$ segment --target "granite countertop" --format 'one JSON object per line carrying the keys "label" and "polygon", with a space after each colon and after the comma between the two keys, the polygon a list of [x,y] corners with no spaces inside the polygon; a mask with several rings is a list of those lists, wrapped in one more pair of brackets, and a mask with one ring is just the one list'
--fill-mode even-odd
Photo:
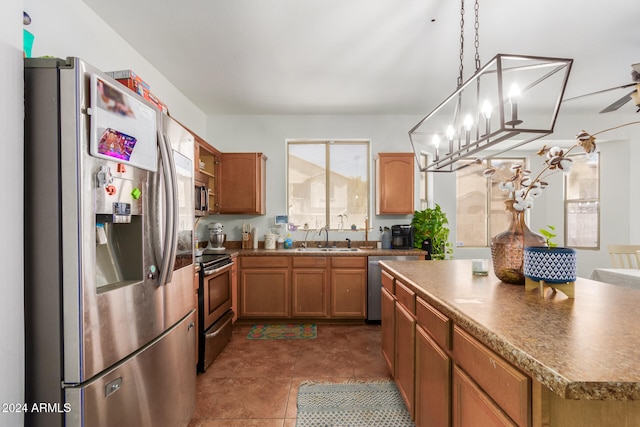
{"label": "granite countertop", "polygon": [[[375,248],[371,249],[360,249],[356,251],[348,251],[344,250],[336,251],[301,251],[296,248],[291,249],[235,249],[227,251],[228,253],[235,252],[240,256],[281,256],[285,255],[302,256],[418,256],[423,258],[428,252],[417,249],[379,249]],[[343,247],[342,249],[347,249]]]}
{"label": "granite countertop", "polygon": [[503,283],[490,271],[489,276],[473,276],[470,259],[443,261],[382,261],[380,265],[394,273],[415,290],[416,294],[430,303],[494,351],[563,398],[583,400],[640,400],[640,327],[636,323],[640,317],[640,291],[586,279],[578,278],[575,285],[575,299],[570,299],[560,293],[553,294],[549,290],[544,299],[537,290],[525,292],[523,287]]}

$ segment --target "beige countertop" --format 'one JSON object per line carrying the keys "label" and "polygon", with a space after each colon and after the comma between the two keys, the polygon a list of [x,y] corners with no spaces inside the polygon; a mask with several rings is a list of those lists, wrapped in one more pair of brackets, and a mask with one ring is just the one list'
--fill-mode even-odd
{"label": "beige countertop", "polygon": [[470,259],[447,261],[381,261],[383,268],[391,271],[413,288],[417,295],[429,302],[490,348],[563,398],[585,400],[640,400],[640,326],[636,324],[640,318],[640,291],[580,278],[575,283],[575,300],[558,293],[549,293],[543,298],[537,290],[525,292],[524,287],[502,283],[491,271],[488,276],[473,276]]}

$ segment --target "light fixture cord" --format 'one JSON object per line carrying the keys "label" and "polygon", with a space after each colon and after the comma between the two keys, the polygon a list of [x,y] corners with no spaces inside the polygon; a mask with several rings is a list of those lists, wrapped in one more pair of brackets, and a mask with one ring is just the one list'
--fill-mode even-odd
{"label": "light fixture cord", "polygon": [[476,0],[474,5],[475,17],[474,27],[475,29],[475,70],[476,74],[481,67],[479,51],[479,0]]}
{"label": "light fixture cord", "polygon": [[463,67],[464,51],[464,18],[465,8],[464,6],[465,0],[461,0],[460,17],[460,50],[459,57],[460,61],[459,70],[459,74],[457,82],[457,88],[461,87],[463,83],[463,71],[464,65]]}

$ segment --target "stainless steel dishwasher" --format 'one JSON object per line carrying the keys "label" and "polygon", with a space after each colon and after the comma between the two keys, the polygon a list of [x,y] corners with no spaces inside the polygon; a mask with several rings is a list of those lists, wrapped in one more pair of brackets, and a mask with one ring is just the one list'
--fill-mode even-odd
{"label": "stainless steel dishwasher", "polygon": [[421,258],[418,256],[368,256],[368,281],[367,310],[367,322],[375,323],[381,321],[381,290],[382,286],[381,279],[381,268],[378,261],[385,260],[417,260]]}

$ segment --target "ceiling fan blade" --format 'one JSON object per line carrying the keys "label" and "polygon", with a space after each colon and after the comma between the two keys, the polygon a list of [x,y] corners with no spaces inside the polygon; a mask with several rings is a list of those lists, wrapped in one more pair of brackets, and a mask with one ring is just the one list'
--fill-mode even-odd
{"label": "ceiling fan blade", "polygon": [[624,96],[605,108],[599,113],[604,113],[614,111],[618,109],[628,102],[631,101],[631,95],[635,93],[636,92],[635,90]]}
{"label": "ceiling fan blade", "polygon": [[614,87],[593,92],[565,99],[562,101],[570,101],[585,97],[603,93],[608,92],[614,90],[627,88],[633,86],[634,86],[638,83],[631,83],[623,85]]}

